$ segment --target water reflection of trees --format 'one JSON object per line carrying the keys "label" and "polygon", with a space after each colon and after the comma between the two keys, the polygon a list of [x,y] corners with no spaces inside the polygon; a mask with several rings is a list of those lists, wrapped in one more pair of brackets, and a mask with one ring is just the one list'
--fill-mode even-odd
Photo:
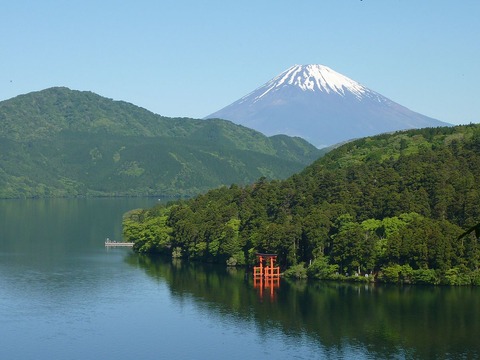
{"label": "water reflection of trees", "polygon": [[132,265],[142,269],[153,278],[166,281],[173,296],[180,298],[187,297],[199,301],[214,312],[238,317],[247,321],[254,319],[261,334],[266,334],[274,328],[281,330],[290,337],[306,335],[328,349],[340,350],[346,345],[365,348],[373,356],[388,358],[395,354],[402,357],[425,358],[474,358],[480,356],[480,346],[475,334],[480,334],[480,288],[409,287],[362,285],[338,283],[312,282],[292,282],[282,281],[280,287],[275,289],[276,295],[274,301],[262,301],[253,285],[253,279],[241,269],[227,270],[223,267],[194,263],[165,261],[159,258],[133,254],[126,259]]}

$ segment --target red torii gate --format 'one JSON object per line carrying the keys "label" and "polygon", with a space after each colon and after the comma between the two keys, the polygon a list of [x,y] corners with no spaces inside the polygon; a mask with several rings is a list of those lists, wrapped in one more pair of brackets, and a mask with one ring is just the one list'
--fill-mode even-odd
{"label": "red torii gate", "polygon": [[[254,277],[276,278],[280,278],[280,267],[274,265],[275,260],[276,262],[277,255],[275,254],[256,253],[257,260],[259,265],[253,268],[254,272],[253,273]],[[265,261],[265,266],[263,265]]]}
{"label": "red torii gate", "polygon": [[278,255],[274,254],[256,253],[256,255],[258,262],[258,266],[254,266],[253,270],[254,280],[254,287],[259,289],[260,293],[259,294],[260,298],[263,299],[263,292],[264,288],[270,288],[270,300],[273,301],[275,297],[274,289],[278,287],[280,283],[280,267],[273,265]]}

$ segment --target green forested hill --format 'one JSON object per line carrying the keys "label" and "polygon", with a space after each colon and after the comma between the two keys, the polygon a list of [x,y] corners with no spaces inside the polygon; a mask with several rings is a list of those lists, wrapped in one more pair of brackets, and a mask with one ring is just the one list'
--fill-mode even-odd
{"label": "green forested hill", "polygon": [[278,253],[280,265],[291,275],[325,279],[347,278],[359,281],[375,280],[394,282],[462,284],[480,284],[479,259],[479,245],[474,236],[458,239],[462,230],[480,222],[480,125],[416,130],[361,139],[344,145],[330,152],[300,173],[282,181],[267,181],[263,179],[250,186],[217,189],[191,200],[169,206],[131,212],[124,220],[124,232],[127,239],[136,241],[135,249],[142,252],[156,252],[206,261],[251,264],[256,251]]}
{"label": "green forested hill", "polygon": [[0,103],[0,198],[56,196],[113,195],[193,195],[219,186],[235,183],[248,184],[263,176],[273,179],[284,178],[300,170],[320,156],[321,152],[302,139],[283,136],[266,137],[255,131],[221,120],[202,120],[163,117],[128,103],[105,98],[90,92],[75,91],[65,88],[52,88],[41,91],[22,95]]}

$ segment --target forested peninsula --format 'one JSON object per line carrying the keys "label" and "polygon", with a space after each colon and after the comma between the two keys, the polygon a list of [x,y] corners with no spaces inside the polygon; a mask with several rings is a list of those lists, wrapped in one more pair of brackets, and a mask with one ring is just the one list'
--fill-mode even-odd
{"label": "forested peninsula", "polygon": [[284,275],[303,278],[424,284],[480,285],[479,246],[474,232],[459,239],[464,230],[480,222],[480,125],[461,126],[415,130],[360,139],[346,144],[330,152],[300,173],[282,181],[268,181],[262,178],[253,184],[242,187],[234,185],[213,190],[192,199],[129,212],[124,216],[123,229],[126,240],[135,242],[134,250],[145,253],[158,253],[174,257],[233,265],[253,265],[256,252],[276,253]]}

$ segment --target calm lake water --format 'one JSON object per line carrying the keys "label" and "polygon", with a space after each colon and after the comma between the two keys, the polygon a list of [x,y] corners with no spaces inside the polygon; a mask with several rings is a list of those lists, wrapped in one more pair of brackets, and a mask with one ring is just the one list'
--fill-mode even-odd
{"label": "calm lake water", "polygon": [[467,359],[480,358],[480,289],[468,288],[371,286],[330,283],[282,282],[278,284],[254,284],[253,279],[242,270],[227,269],[223,266],[206,266],[137,255],[125,248],[105,249],[104,238],[121,240],[121,214],[132,208],[153,206],[155,199],[90,199],[70,200],[43,200],[0,201],[0,359],[255,359]]}

